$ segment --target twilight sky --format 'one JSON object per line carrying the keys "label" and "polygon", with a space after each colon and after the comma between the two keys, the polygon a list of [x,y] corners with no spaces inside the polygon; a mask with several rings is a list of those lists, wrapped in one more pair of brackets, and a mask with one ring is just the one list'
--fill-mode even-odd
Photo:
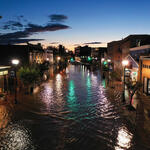
{"label": "twilight sky", "polygon": [[62,44],[69,48],[73,49],[73,46],[80,45],[88,44],[94,46],[106,45],[106,43],[111,41],[118,40],[124,38],[130,34],[150,34],[150,0],[86,0],[1,0],[0,5],[0,20],[0,44],[5,43],[17,43],[28,42],[35,43],[40,42],[45,45],[53,45]]}

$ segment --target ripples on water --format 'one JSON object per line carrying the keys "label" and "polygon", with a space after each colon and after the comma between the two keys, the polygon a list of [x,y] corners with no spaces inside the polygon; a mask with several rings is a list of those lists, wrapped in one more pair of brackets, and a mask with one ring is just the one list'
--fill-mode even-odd
{"label": "ripples on water", "polygon": [[[48,82],[41,84],[40,90],[37,94],[33,95],[28,103],[31,103],[30,106],[35,106],[32,108],[37,108],[36,111],[33,109],[29,109],[30,112],[33,112],[30,115],[25,113],[20,117],[23,123],[21,126],[17,124],[10,125],[2,132],[0,137],[1,141],[1,147],[5,147],[5,144],[13,150],[16,146],[19,150],[26,149],[33,149],[36,147],[37,149],[46,150],[52,149],[59,150],[119,150],[137,149],[137,144],[134,136],[134,131],[121,117],[118,110],[118,105],[116,105],[120,100],[120,95],[118,94],[114,95],[111,97],[106,89],[105,81],[101,81],[101,77],[99,71],[89,71],[86,67],[82,66],[69,66],[66,71],[56,75],[52,80],[51,78]],[[27,125],[29,130],[26,129],[23,125]],[[32,135],[32,139],[29,131],[30,130]]]}
{"label": "ripples on water", "polygon": [[11,125],[10,125],[6,128],[1,131],[0,134],[0,149],[3,150],[29,150],[29,149],[33,150],[35,149],[32,142],[30,135],[30,134],[26,128],[22,125],[18,124],[13,124]]}

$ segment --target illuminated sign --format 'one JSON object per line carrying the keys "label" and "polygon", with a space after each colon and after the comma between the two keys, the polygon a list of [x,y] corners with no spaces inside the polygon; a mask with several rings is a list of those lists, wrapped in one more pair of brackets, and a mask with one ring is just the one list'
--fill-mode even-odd
{"label": "illuminated sign", "polygon": [[8,71],[0,71],[0,76],[5,75],[9,74],[8,73]]}

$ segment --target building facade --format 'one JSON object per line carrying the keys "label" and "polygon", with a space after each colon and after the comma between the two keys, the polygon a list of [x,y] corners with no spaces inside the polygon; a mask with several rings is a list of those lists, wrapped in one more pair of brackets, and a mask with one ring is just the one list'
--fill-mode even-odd
{"label": "building facade", "polygon": [[150,57],[146,56],[141,56],[140,58],[139,65],[138,80],[138,81],[142,83],[143,87],[142,88],[143,93],[147,94],[145,95],[150,95]]}
{"label": "building facade", "polygon": [[6,92],[8,89],[8,78],[10,66],[0,66],[0,93]]}
{"label": "building facade", "polygon": [[117,41],[115,41],[108,43],[108,47],[107,49],[108,51],[108,55],[111,59],[113,64],[114,70],[117,68],[122,68],[122,63],[121,63],[123,59],[125,59],[126,55],[127,57],[129,53],[130,55],[130,49],[137,47],[144,46],[142,45],[150,44],[150,35],[129,35],[129,36],[121,40]]}
{"label": "building facade", "polygon": [[21,65],[26,64],[31,64],[35,62],[36,63],[41,63],[45,60],[44,57],[44,51],[40,45],[33,45],[29,44],[31,45],[0,45],[0,53],[1,51],[0,58],[0,65],[11,65],[12,58],[13,59],[19,59]]}

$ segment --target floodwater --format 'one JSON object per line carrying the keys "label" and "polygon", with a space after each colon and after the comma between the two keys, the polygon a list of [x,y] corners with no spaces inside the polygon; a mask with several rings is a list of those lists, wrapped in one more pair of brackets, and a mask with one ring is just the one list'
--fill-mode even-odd
{"label": "floodwater", "polygon": [[19,103],[17,105],[11,121],[0,133],[0,150],[64,150],[146,150],[139,139],[139,138],[134,127],[122,117],[119,111],[119,104],[121,100],[121,97],[119,93],[114,95],[109,92],[105,85],[105,81],[101,80],[100,70],[90,70],[84,66],[76,66],[70,65],[69,67],[59,73],[57,73],[49,80],[44,83],[34,90],[34,94],[30,95],[25,95],[21,94],[18,98]]}

